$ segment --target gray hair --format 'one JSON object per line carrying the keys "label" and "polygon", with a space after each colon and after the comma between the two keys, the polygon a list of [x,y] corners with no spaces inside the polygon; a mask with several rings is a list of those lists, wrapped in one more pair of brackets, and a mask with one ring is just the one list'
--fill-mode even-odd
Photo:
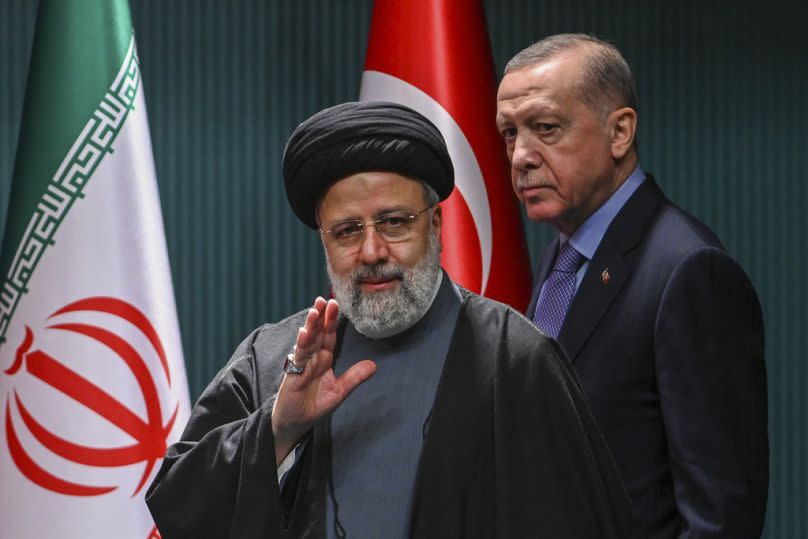
{"label": "gray hair", "polygon": [[441,200],[435,189],[425,182],[419,180],[422,186],[424,194],[424,201],[429,207],[436,204]]}
{"label": "gray hair", "polygon": [[507,64],[504,71],[505,74],[524,67],[544,62],[559,54],[572,51],[580,51],[585,61],[583,68],[583,78],[577,89],[577,95],[589,108],[604,118],[615,109],[627,106],[637,111],[637,98],[635,86],[630,67],[616,46],[591,35],[579,33],[553,35],[531,45],[515,55]]}

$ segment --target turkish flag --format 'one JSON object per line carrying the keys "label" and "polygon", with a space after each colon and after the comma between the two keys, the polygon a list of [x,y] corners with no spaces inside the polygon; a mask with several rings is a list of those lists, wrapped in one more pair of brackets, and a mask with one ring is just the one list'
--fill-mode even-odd
{"label": "turkish flag", "polygon": [[383,100],[401,103],[422,113],[438,127],[446,140],[455,170],[456,189],[443,204],[442,264],[454,281],[466,288],[524,311],[530,296],[531,272],[518,203],[512,191],[504,148],[496,128],[495,76],[483,8],[479,2],[470,0],[387,0],[375,3],[359,100]]}

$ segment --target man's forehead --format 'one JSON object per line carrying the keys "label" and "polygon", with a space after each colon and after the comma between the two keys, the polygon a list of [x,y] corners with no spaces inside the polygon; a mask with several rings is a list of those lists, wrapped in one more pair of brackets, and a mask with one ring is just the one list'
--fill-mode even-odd
{"label": "man's forehead", "polygon": [[552,89],[544,87],[535,87],[527,89],[523,92],[510,98],[505,98],[498,100],[497,109],[497,119],[501,121],[506,119],[515,114],[529,113],[533,115],[550,114],[559,112],[559,103],[557,97],[557,93]]}
{"label": "man's forehead", "polygon": [[354,174],[337,181],[328,188],[319,204],[321,217],[326,217],[322,212],[340,217],[347,216],[351,217],[366,213],[375,214],[381,212],[402,209],[412,209],[411,206],[420,202],[423,197],[424,188],[421,182],[393,172],[374,171]]}

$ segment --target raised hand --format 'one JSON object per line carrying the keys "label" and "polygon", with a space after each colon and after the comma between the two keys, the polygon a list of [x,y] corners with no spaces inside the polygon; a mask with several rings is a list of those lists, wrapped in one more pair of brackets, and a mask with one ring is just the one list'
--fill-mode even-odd
{"label": "raised hand", "polygon": [[328,300],[318,297],[308,312],[304,325],[299,330],[293,354],[293,365],[303,369],[302,374],[286,374],[282,382],[272,414],[272,425],[276,451],[276,463],[281,463],[291,450],[319,418],[331,412],[360,384],[372,376],[376,368],[375,363],[369,360],[359,361],[337,379],[332,369],[333,353],[336,342],[337,319],[339,308],[336,300]]}

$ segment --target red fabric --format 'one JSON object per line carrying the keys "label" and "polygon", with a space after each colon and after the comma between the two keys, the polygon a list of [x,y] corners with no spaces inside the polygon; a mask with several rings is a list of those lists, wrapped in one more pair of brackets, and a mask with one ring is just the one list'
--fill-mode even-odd
{"label": "red fabric", "polygon": [[484,12],[480,2],[465,0],[409,0],[405,2],[383,1],[374,4],[365,69],[382,72],[403,80],[427,93],[451,115],[472,147],[483,176],[492,219],[492,242],[490,274],[483,290],[483,263],[479,237],[466,201],[457,188],[443,204],[444,223],[442,264],[455,281],[471,290],[524,311],[530,296],[531,278],[530,264],[517,200],[512,192],[504,146],[496,130],[495,78]]}

